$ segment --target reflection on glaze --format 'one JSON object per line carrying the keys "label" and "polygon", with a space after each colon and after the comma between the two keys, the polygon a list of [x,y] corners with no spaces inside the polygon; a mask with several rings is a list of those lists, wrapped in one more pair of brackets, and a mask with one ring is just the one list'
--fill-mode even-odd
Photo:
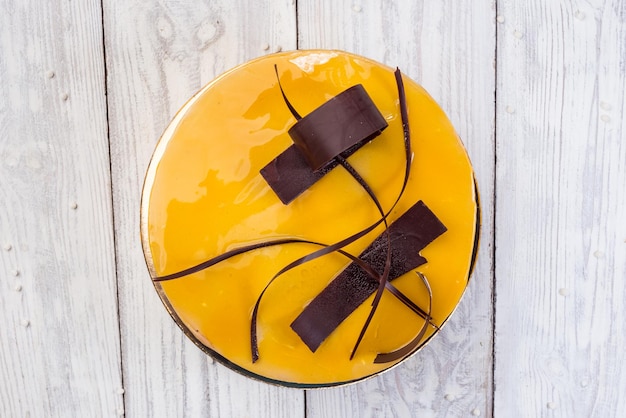
{"label": "reflection on glaze", "polygon": [[331,59],[339,55],[335,52],[322,52],[318,53],[311,53],[304,55],[299,56],[292,59],[289,61],[301,69],[304,73],[312,73],[317,65],[325,64]]}

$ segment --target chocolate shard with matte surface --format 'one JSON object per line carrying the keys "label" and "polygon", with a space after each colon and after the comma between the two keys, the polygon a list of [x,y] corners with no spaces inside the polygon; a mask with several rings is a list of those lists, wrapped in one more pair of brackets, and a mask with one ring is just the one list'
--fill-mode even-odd
{"label": "chocolate shard with matte surface", "polygon": [[311,168],[316,171],[322,168],[336,157],[353,146],[367,142],[381,133],[389,125],[360,83],[342,92],[296,122],[288,131],[295,144],[300,150]]}
{"label": "chocolate shard with matte surface", "polygon": [[[315,352],[322,342],[359,306],[378,288],[378,281],[367,274],[356,263],[352,263],[306,306],[301,314],[292,322],[291,327],[300,337],[313,353]],[[388,280],[395,279],[425,263],[426,259],[419,255],[420,251],[447,230],[438,218],[423,202],[419,201],[387,228],[391,239],[392,262]],[[383,232],[359,257],[379,272],[383,271],[386,259],[387,243],[387,232]]]}

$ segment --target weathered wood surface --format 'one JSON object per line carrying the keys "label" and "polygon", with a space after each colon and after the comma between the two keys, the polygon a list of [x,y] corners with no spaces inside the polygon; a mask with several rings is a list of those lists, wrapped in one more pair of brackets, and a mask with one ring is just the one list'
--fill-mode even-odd
{"label": "weathered wood surface", "polygon": [[122,384],[113,231],[100,3],[95,1],[67,2],[26,2],[0,1],[0,243],[0,417],[87,416],[114,415],[124,404],[118,391]]}
{"label": "weathered wood surface", "polygon": [[[337,2],[308,0],[179,2],[154,0],[127,3],[112,1],[0,1],[0,367],[0,416],[256,416],[260,417],[411,416],[507,416],[620,417],[625,411],[626,275],[626,3],[621,0],[589,1],[408,1]],[[149,282],[138,238],[139,202],[143,176],[156,141],[176,110],[200,87],[225,70],[261,54],[297,48],[341,48],[397,66],[424,86],[446,111],[466,144],[477,173],[484,213],[479,264],[457,312],[436,339],[413,358],[381,376],[344,388],[314,391],[283,389],[250,380],[208,360],[173,324]]]}
{"label": "weathered wood surface", "polygon": [[558,417],[610,417],[626,415],[626,339],[626,135],[626,2],[619,0],[575,3],[563,1],[503,1],[498,3],[498,12],[502,17],[498,32],[496,240],[495,416],[507,416],[514,410],[519,417],[553,416]]}
{"label": "weathered wood surface", "polygon": [[[116,243],[120,297],[120,326],[125,393],[125,408],[129,416],[225,416],[297,417],[303,415],[304,394],[250,380],[214,363],[184,336],[168,315],[146,275],[146,267],[138,238],[140,196],[144,174],[158,138],[178,109],[199,89],[219,74],[240,63],[278,48],[292,49],[296,48],[295,25],[295,5],[288,1],[255,2],[225,0],[187,6],[173,2],[149,1],[131,6],[119,1],[104,1],[104,21],[108,83],[108,96]],[[262,48],[264,43],[270,44],[270,51]]]}

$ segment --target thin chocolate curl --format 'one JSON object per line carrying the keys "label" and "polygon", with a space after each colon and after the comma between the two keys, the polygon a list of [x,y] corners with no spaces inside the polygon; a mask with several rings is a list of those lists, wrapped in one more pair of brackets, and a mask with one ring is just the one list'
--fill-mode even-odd
{"label": "thin chocolate curl", "polygon": [[386,363],[398,360],[415,351],[422,344],[422,340],[427,330],[431,318],[432,304],[432,291],[429,283],[426,277],[421,272],[415,272],[421,280],[428,292],[429,302],[427,314],[425,320],[416,337],[410,342],[404,346],[392,352],[386,353],[379,353],[373,363]]}
{"label": "thin chocolate curl", "polygon": [[360,83],[342,92],[299,120],[288,131],[295,144],[302,153],[309,166],[315,171],[322,168],[337,156],[355,145],[367,142],[380,134],[389,125]]}
{"label": "thin chocolate curl", "polygon": [[290,111],[294,117],[298,120],[302,118],[290,102],[287,97],[282,86],[278,72],[278,69],[276,64],[275,63],[274,68],[279,88],[284,101]]}
{"label": "thin chocolate curl", "polygon": [[[379,354],[375,362],[385,362],[400,358],[418,346],[429,324],[437,328],[431,321],[430,308],[432,297],[427,280],[418,273],[428,290],[431,299],[427,313],[388,282],[425,262],[418,251],[447,229],[421,201],[402,216],[410,218],[414,211],[425,213],[429,221],[413,219],[409,223],[423,230],[407,234],[408,226],[394,235],[392,228],[400,220],[388,227],[387,218],[402,197],[408,182],[412,157],[406,101],[401,72],[396,68],[395,75],[398,91],[404,136],[406,163],[403,184],[394,204],[385,213],[374,194],[365,181],[344,159],[380,133],[388,125],[361,85],[351,87],[303,118],[297,112],[289,102],[279,82],[281,93],[289,109],[298,121],[289,132],[295,143],[267,166],[262,169],[261,173],[285,204],[291,201],[329,171],[341,163],[370,196],[379,210],[381,218],[366,228],[340,241],[330,245],[294,238],[281,239],[253,244],[232,250],[179,272],[152,278],[156,282],[177,279],[205,269],[235,256],[269,246],[297,243],[313,244],[321,248],[286,265],[271,278],[259,296],[254,307],[251,320],[251,339],[252,361],[256,362],[259,358],[257,336],[257,314],[262,297],[273,281],[288,271],[332,252],[338,252],[353,262],[338,278],[345,273],[357,288],[357,296],[363,298],[338,324],[376,290],[376,295],[372,308],[353,351],[353,356],[374,312],[383,290],[387,289],[406,306],[425,319],[424,325],[415,340],[404,347],[391,353]],[[364,236],[382,223],[386,229],[359,258],[341,249]],[[305,343],[314,351],[326,337],[324,336],[316,343]],[[412,245],[397,245],[397,241],[414,240]],[[364,286],[370,289],[359,293]],[[413,248],[414,252],[407,252],[407,248]],[[306,315],[308,306],[301,315]],[[323,332],[331,333],[334,328]],[[298,171],[301,176],[293,176]],[[382,265],[383,275],[379,274]]]}
{"label": "thin chocolate curl", "polygon": [[[407,167],[406,165],[405,176],[402,188],[394,205],[395,206],[403,194],[408,182],[408,177],[410,173],[410,168],[412,157],[410,143],[410,131],[408,121],[408,110],[406,104],[406,100],[401,71],[397,68],[394,74],[395,76],[398,89],[398,94],[400,106],[402,123],[403,125],[406,159]],[[384,290],[388,283],[384,275],[376,291],[371,307],[370,312],[364,324],[349,359],[353,358],[366,331],[377,309]]]}

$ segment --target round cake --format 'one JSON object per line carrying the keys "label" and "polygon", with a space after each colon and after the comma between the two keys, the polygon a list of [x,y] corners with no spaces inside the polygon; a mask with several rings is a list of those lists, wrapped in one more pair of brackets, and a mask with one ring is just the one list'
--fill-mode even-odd
{"label": "round cake", "polygon": [[356,381],[386,370],[410,356],[436,334],[458,304],[468,282],[476,254],[479,229],[478,197],[472,168],[462,144],[443,111],[423,88],[400,72],[368,59],[340,51],[312,50],[268,55],[238,66],[212,81],[185,104],[165,131],[156,148],[146,175],[141,206],[141,236],[146,261],[156,290],[173,319],[199,347],[225,365],[254,378],[295,387],[331,386]]}

